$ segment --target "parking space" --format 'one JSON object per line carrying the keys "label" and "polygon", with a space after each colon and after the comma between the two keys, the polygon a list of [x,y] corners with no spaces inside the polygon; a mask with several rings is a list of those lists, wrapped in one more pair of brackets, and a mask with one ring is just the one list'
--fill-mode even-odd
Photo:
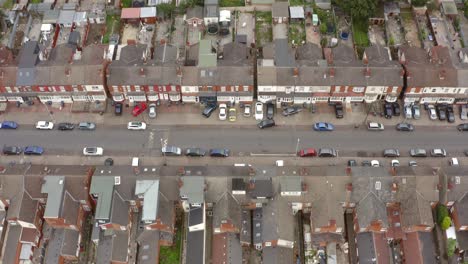
{"label": "parking space", "polygon": [[237,35],[246,35],[246,39],[247,45],[250,45],[251,43],[255,43],[255,35],[254,37],[255,31],[255,19],[252,13],[240,12],[239,13],[239,18],[238,18],[236,27],[237,31]]}

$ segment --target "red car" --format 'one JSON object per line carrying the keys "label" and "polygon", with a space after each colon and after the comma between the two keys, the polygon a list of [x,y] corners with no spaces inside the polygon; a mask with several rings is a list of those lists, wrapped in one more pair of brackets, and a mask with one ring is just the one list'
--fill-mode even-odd
{"label": "red car", "polygon": [[147,109],[147,104],[145,103],[142,103],[135,105],[132,111],[132,115],[136,117],[137,116],[143,112]]}
{"label": "red car", "polygon": [[317,156],[317,154],[316,150],[312,148],[307,148],[309,149],[303,149],[298,152],[298,155],[301,157],[312,157]]}

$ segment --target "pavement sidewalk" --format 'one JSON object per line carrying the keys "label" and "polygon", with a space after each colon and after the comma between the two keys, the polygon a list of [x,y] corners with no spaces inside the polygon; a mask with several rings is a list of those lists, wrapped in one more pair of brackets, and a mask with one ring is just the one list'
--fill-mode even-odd
{"label": "pavement sidewalk", "polygon": [[[0,114],[0,121],[4,121],[9,120],[18,122],[21,125],[32,125],[40,120],[44,120],[56,122],[66,122],[77,123],[87,121],[106,126],[126,125],[130,121],[143,121],[149,124],[168,126],[178,125],[183,126],[219,126],[234,127],[254,126],[258,123],[253,116],[247,118],[242,115],[243,110],[236,104],[237,114],[237,122],[221,121],[217,118],[218,111],[215,111],[210,118],[205,118],[200,114],[203,109],[202,105],[189,104],[169,105],[161,105],[157,107],[157,119],[149,119],[148,114],[146,112],[134,118],[131,114],[132,107],[124,107],[122,116],[114,116],[114,107],[109,104],[106,111],[102,113],[71,113],[71,106],[66,106],[62,109],[36,103],[31,106],[25,106],[17,107],[13,104],[9,105],[6,112]],[[435,126],[448,127],[455,126],[446,121],[430,120],[425,110],[422,110],[421,119],[417,120],[411,119],[407,120],[402,116],[385,119],[379,115],[375,116],[371,114],[367,115],[362,106],[347,107],[344,118],[338,120],[335,116],[333,107],[325,104],[317,106],[317,113],[311,113],[308,109],[304,109],[299,113],[293,116],[285,117],[281,115],[281,109],[278,108],[274,118],[277,125],[282,126],[311,126],[316,122],[330,122],[337,126],[349,126],[353,127],[362,126],[371,121],[381,123],[388,127],[392,127],[401,122],[405,121],[413,124],[418,127],[425,126]],[[457,107],[456,110],[456,124],[463,123],[459,118]]]}

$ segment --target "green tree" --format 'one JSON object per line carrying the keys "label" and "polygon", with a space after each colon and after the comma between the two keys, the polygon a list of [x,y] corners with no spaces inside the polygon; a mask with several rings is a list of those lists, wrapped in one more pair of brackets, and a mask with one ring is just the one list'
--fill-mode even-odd
{"label": "green tree", "polygon": [[421,7],[426,5],[428,1],[429,0],[412,0],[411,3],[413,6],[417,7]]}
{"label": "green tree", "polygon": [[446,216],[447,218],[449,215],[449,214],[448,210],[446,206],[441,204],[438,204],[436,208],[436,212],[437,222],[440,226],[441,225]]}
{"label": "green tree", "polygon": [[175,9],[175,5],[171,3],[163,3],[158,5],[157,4],[157,9],[159,13],[163,13],[165,17],[169,17],[171,14]]}
{"label": "green tree", "polygon": [[444,218],[441,224],[441,226],[442,230],[446,230],[450,227],[451,223],[451,220],[449,216],[448,216]]}
{"label": "green tree", "polygon": [[327,30],[327,27],[325,23],[321,23],[319,27],[321,34],[326,34]]}
{"label": "green tree", "polygon": [[448,257],[450,257],[451,258],[454,254],[456,247],[456,240],[452,238],[449,238],[447,242],[447,253]]}

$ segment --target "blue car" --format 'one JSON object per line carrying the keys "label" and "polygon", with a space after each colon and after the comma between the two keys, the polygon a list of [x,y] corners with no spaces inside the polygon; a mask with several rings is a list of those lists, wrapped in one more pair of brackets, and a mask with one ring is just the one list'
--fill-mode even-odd
{"label": "blue car", "polygon": [[315,131],[332,131],[334,130],[334,126],[332,124],[324,122],[319,122],[315,123],[313,128],[314,128]]}
{"label": "blue car", "polygon": [[15,122],[11,121],[5,121],[0,124],[0,128],[5,129],[16,129],[18,126],[19,125]]}
{"label": "blue car", "polygon": [[42,155],[44,151],[42,147],[36,146],[27,146],[24,150],[23,154],[24,153],[26,155]]}

